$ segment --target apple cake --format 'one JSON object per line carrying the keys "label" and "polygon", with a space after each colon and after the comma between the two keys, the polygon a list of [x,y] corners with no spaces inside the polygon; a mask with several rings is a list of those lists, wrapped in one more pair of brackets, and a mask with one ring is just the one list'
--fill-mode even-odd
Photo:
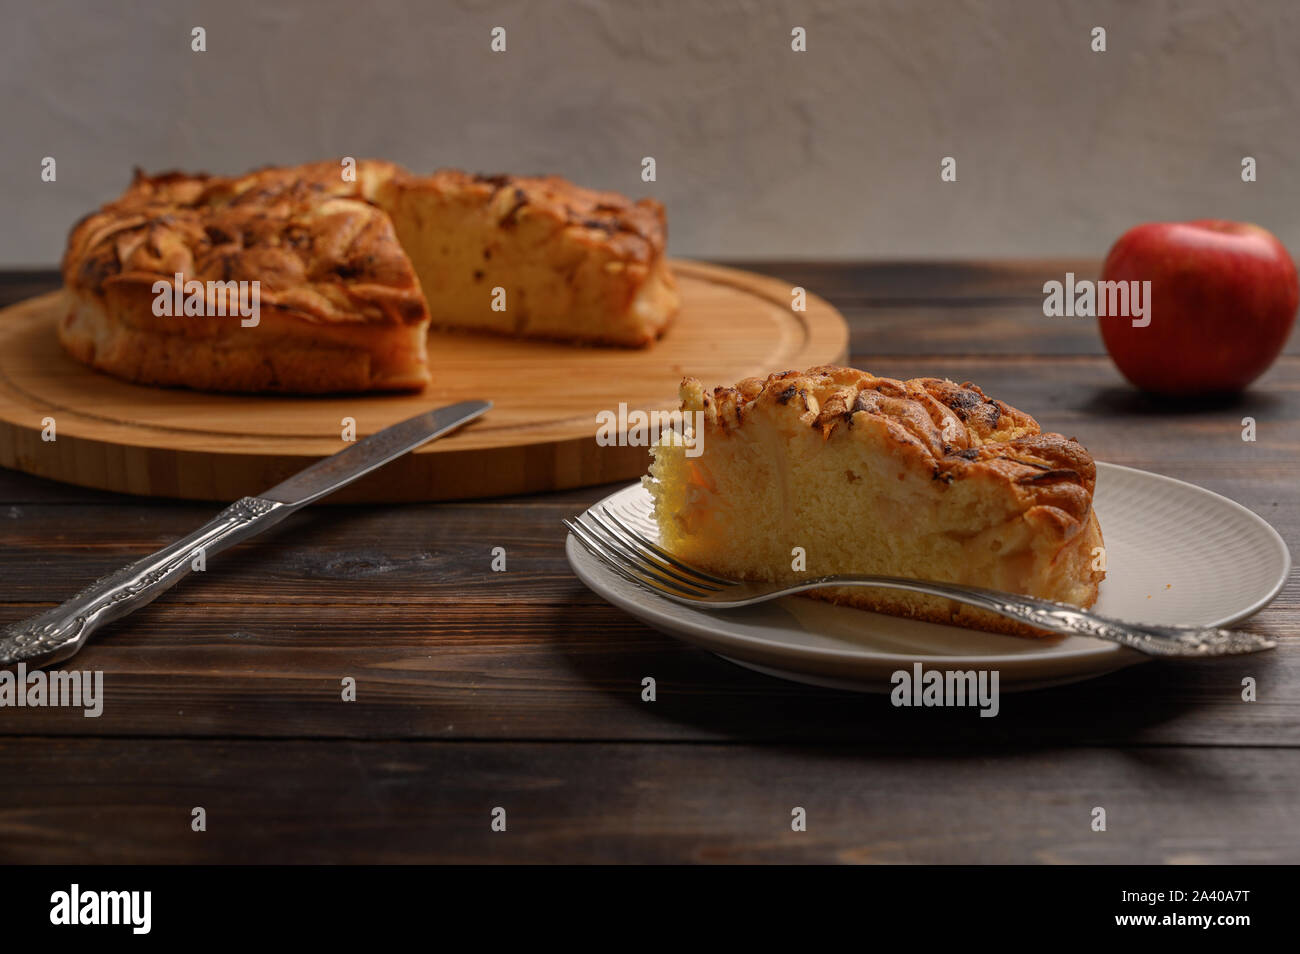
{"label": "apple cake", "polygon": [[[61,266],[70,301],[57,330],[67,352],[86,364],[134,382],[220,391],[309,393],[420,389],[429,381],[425,336],[430,325],[590,344],[644,347],[661,335],[679,308],[676,286],[666,260],[664,211],[660,203],[579,188],[559,178],[491,177],[448,171],[416,177],[393,163],[363,159],[347,180],[339,161],[266,169],[235,177],[181,174],[137,175],[125,194],[74,225]],[[234,312],[233,299],[245,303],[256,281],[255,309]]]}
{"label": "apple cake", "polygon": [[[1055,433],[1042,433],[1034,418],[986,395],[976,386],[931,377],[900,381],[849,368],[820,367],[801,372],[789,371],[706,391],[698,379],[685,378],[680,390],[685,420],[696,422],[693,439],[671,432],[652,449],[653,461],[646,482],[664,547],[686,562],[725,577],[788,582],[831,574],[876,574],[937,580],[1035,596],[1088,608],[1096,599],[1103,572],[1101,532],[1092,505],[1096,466],[1083,445]],[[841,587],[810,591],[808,595],[876,611],[1018,635],[1040,635],[1042,631],[942,598],[877,588]]]}

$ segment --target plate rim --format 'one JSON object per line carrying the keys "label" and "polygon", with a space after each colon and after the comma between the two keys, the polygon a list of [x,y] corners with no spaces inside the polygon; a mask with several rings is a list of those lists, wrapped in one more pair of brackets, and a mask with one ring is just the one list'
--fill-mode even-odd
{"label": "plate rim", "polygon": [[[709,651],[724,655],[723,651],[714,647],[719,637],[788,657],[815,658],[822,663],[837,661],[850,665],[869,663],[911,663],[920,659],[935,666],[976,665],[987,668],[1045,662],[1070,663],[1119,653],[1132,658],[1096,674],[1100,676],[1115,669],[1148,661],[1154,658],[1116,644],[1097,640],[1094,644],[1055,653],[1023,653],[974,656],[968,655],[919,655],[873,650],[854,652],[834,648],[810,646],[797,648],[759,636],[723,633],[701,621],[674,619],[670,620],[675,634],[679,627],[705,643]],[[1289,548],[1279,532],[1260,515],[1234,500],[1193,483],[1142,469],[1097,460],[1098,469],[1126,471],[1169,484],[1178,485],[1217,499],[1262,528],[1281,553],[1282,569],[1268,593],[1240,612],[1204,624],[1208,626],[1226,626],[1252,616],[1275,599],[1292,574],[1292,560]],[[599,597],[645,622],[644,609],[658,610],[658,604],[679,605],[648,593],[649,604],[638,604],[626,599],[615,590],[596,589],[580,569],[575,555],[590,556],[570,531],[565,542],[566,559],[578,579]],[[596,506],[641,485],[637,482],[621,487],[592,504]],[[706,619],[721,615],[725,610],[706,614]]]}

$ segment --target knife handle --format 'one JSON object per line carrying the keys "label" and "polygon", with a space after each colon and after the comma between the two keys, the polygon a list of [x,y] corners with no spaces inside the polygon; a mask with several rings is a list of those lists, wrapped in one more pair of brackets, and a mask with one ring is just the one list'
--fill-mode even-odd
{"label": "knife handle", "polygon": [[245,497],[226,508],[210,521],[183,538],[130,565],[97,580],[63,604],[0,629],[0,666],[22,662],[34,667],[47,666],[72,656],[98,628],[155,600],[190,572],[197,551],[203,550],[204,559],[249,538],[288,516],[298,507],[258,497]]}

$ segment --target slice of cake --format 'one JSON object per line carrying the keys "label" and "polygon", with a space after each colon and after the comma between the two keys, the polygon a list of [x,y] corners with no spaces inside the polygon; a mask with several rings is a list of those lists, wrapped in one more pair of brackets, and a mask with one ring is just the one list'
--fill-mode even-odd
{"label": "slice of cake", "polygon": [[[646,346],[662,335],[680,304],[665,252],[666,229],[662,205],[579,188],[558,178],[481,177],[450,171],[415,177],[389,162],[362,160],[346,180],[339,161],[263,169],[239,177],[139,173],[125,195],[84,218],[72,228],[62,266],[70,304],[58,328],[64,348],[80,361],[133,382],[226,391],[320,392],[419,389],[427,383],[426,334],[431,318],[438,326],[591,344]],[[257,315],[232,314],[231,301],[250,303],[256,281]],[[176,295],[160,297],[160,283],[177,285]]]}
{"label": "slice of cake", "polygon": [[[848,368],[822,367],[743,380],[735,387],[706,391],[699,380],[687,378],[681,386],[682,409],[697,425],[692,448],[671,436],[653,449],[653,463],[646,479],[664,547],[688,563],[729,578],[788,582],[831,574],[876,574],[946,581],[1041,597],[1086,607],[1095,601],[1104,572],[1099,559],[1102,536],[1092,505],[1096,466],[1083,446],[1058,434],[1043,434],[1033,417],[986,396],[977,386],[933,378],[899,381]],[[811,596],[887,613],[1022,635],[1041,634],[1018,623],[941,598],[874,588],[842,587],[811,591]]]}
{"label": "slice of cake", "polygon": [[647,198],[634,203],[618,194],[583,189],[556,177],[476,176],[446,169],[428,177],[399,175],[383,185],[376,199],[392,218],[398,239],[411,258],[426,296],[433,324],[437,326],[584,343],[640,347],[652,343],[663,333],[678,309],[678,294],[665,255],[666,227],[663,206]]}

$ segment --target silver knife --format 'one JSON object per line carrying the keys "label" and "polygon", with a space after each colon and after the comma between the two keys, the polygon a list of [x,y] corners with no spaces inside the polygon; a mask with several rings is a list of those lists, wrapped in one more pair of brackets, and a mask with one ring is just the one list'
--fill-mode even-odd
{"label": "silver knife", "polygon": [[189,535],[143,559],[98,580],[66,602],[41,614],[0,628],[0,666],[24,663],[32,668],[50,665],[74,655],[96,629],[153,601],[188,574],[201,553],[206,558],[254,536],[307,505],[343,487],[416,448],[451,431],[491,409],[491,402],[471,401],[436,409],[390,426],[305,469],[258,496],[243,497]]}

